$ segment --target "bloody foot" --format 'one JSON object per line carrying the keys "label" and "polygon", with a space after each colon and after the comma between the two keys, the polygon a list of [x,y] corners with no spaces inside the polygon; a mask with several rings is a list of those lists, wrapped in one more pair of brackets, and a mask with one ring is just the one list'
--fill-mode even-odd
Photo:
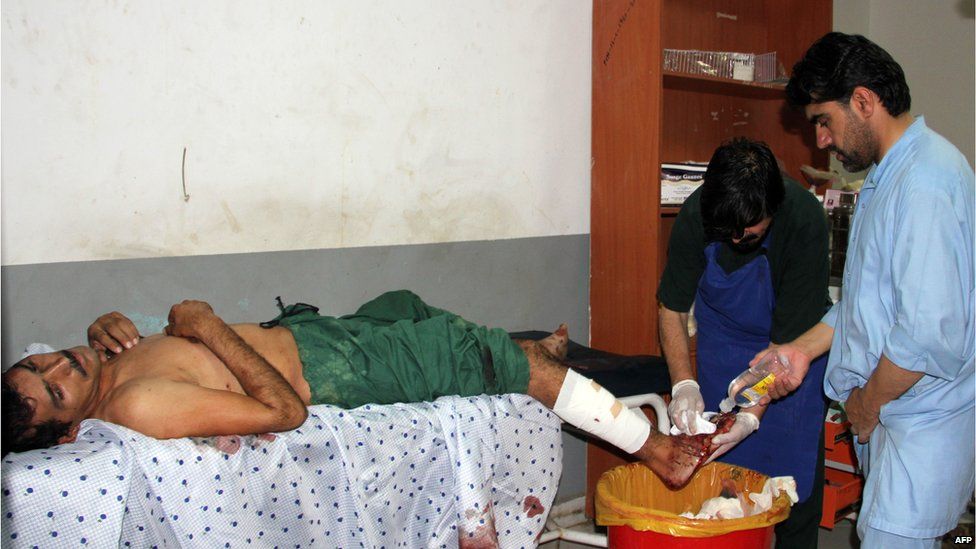
{"label": "bloody foot", "polygon": [[635,454],[649,468],[657,474],[669,489],[676,490],[685,487],[698,469],[702,467],[717,447],[712,445],[712,438],[716,435],[728,432],[735,420],[732,413],[716,415],[712,420],[717,426],[717,430],[710,434],[668,436],[657,432],[652,432],[643,448]]}

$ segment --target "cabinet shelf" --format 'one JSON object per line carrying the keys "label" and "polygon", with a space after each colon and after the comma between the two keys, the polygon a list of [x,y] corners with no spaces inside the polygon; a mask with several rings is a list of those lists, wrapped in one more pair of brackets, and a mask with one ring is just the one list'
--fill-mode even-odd
{"label": "cabinet shelf", "polygon": [[695,75],[665,70],[663,72],[665,87],[671,87],[686,81],[691,81],[693,86],[719,86],[727,93],[733,93],[737,90],[766,90],[774,93],[776,97],[781,98],[786,86],[786,82],[761,82],[743,81],[725,78],[703,75]]}

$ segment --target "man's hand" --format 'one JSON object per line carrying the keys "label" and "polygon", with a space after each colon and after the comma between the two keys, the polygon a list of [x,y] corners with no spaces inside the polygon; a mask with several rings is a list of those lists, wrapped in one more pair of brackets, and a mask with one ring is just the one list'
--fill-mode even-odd
{"label": "man's hand", "polygon": [[709,458],[706,463],[712,461],[732,449],[754,431],[758,429],[760,422],[758,417],[748,412],[738,412],[736,416],[735,422],[728,432],[715,436],[712,440],[712,445],[716,448]]}
{"label": "man's hand", "polygon": [[829,350],[833,335],[833,328],[824,322],[820,322],[792,342],[781,345],[772,345],[767,349],[757,354],[750,363],[750,368],[758,363],[765,354],[774,350],[790,364],[790,368],[785,375],[778,376],[770,387],[768,395],[759,400],[761,405],[766,405],[773,399],[778,399],[786,396],[799,387],[809,370],[811,362]]}
{"label": "man's hand", "polygon": [[185,300],[179,304],[174,305],[169,312],[168,319],[169,324],[164,328],[167,335],[192,339],[201,339],[201,329],[208,323],[218,318],[209,304],[203,301]]}
{"label": "man's hand", "polygon": [[672,389],[672,398],[668,407],[668,411],[672,424],[684,434],[691,435],[697,434],[695,429],[696,425],[694,419],[697,414],[701,414],[704,410],[704,403],[697,381],[686,379],[675,384]]}
{"label": "man's hand", "polygon": [[749,364],[750,368],[759,363],[765,355],[771,352],[775,352],[788,363],[789,367],[785,373],[777,376],[769,388],[768,395],[760,400],[760,404],[766,405],[773,399],[783,398],[798,388],[808,372],[812,358],[799,346],[791,344],[773,346],[756,354]]}
{"label": "man's hand", "polygon": [[97,318],[87,329],[88,346],[97,351],[105,351],[117,354],[138,344],[140,336],[137,329],[129,319],[120,313],[113,311]]}
{"label": "man's hand", "polygon": [[859,442],[863,444],[868,442],[875,427],[879,424],[880,406],[873,403],[864,389],[857,387],[851,391],[849,396],[845,403],[844,409],[848,418],[851,423],[851,429],[852,434],[856,435]]}
{"label": "man's hand", "polygon": [[882,406],[900,397],[917,382],[925,376],[924,372],[904,369],[896,365],[886,356],[882,355],[877,366],[868,379],[864,386],[855,388],[851,391],[845,403],[844,409],[852,425],[851,430],[857,437],[859,442],[866,443],[870,440],[873,431],[880,422],[880,410]]}

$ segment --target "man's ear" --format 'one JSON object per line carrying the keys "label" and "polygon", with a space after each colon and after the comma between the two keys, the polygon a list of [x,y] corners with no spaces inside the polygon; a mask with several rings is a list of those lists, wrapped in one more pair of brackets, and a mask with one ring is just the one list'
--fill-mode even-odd
{"label": "man's ear", "polygon": [[880,107],[880,98],[875,92],[863,86],[856,86],[852,92],[849,104],[850,108],[859,114],[862,119],[867,119],[874,115],[876,109]]}
{"label": "man's ear", "polygon": [[77,424],[72,426],[68,432],[64,435],[59,438],[57,442],[59,444],[64,444],[74,442],[76,438],[81,424]]}

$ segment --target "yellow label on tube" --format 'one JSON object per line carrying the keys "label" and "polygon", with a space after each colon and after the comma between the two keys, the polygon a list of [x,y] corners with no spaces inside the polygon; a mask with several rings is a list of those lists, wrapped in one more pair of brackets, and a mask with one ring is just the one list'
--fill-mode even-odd
{"label": "yellow label on tube", "polygon": [[757,394],[762,396],[767,394],[770,386],[774,381],[776,376],[771,373],[764,378],[752,386],[752,390],[756,392]]}

